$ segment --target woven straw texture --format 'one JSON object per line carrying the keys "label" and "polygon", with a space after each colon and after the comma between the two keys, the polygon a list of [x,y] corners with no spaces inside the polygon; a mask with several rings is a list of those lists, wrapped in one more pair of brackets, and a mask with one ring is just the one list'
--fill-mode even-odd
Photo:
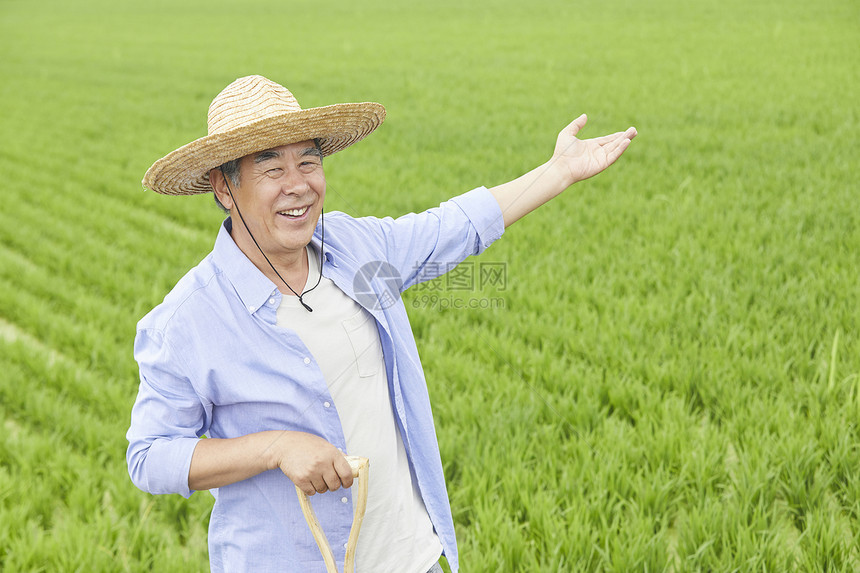
{"label": "woven straw texture", "polygon": [[236,80],[215,97],[210,106],[208,116],[208,135],[183,146],[155,162],[146,173],[142,181],[144,187],[159,193],[171,195],[190,195],[213,191],[207,175],[209,171],[228,161],[256,152],[309,139],[318,139],[324,156],[330,155],[347,147],[369,135],[385,120],[385,108],[380,104],[371,102],[339,104],[302,110],[295,98],[286,88],[261,76],[247,76]]}

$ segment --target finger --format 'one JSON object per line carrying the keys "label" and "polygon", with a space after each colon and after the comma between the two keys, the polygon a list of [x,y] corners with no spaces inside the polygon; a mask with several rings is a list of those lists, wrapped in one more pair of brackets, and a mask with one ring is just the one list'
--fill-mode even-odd
{"label": "finger", "polygon": [[630,140],[622,133],[617,135],[618,136],[602,145],[601,146],[604,152],[608,155],[617,149],[621,145],[625,142],[629,144]]}
{"label": "finger", "polygon": [[607,160],[610,165],[621,156],[622,153],[626,150],[630,143],[630,139],[625,139],[621,140],[619,144],[611,151],[607,152]]}
{"label": "finger", "polygon": [[338,475],[340,483],[346,488],[352,487],[354,479],[352,470],[345,456],[342,456],[335,461],[334,468]]}
{"label": "finger", "polygon": [[573,136],[576,136],[579,131],[586,125],[588,119],[586,114],[582,114],[571,122],[563,131],[568,133]]}
{"label": "finger", "polygon": [[323,474],[323,478],[327,487],[329,491],[335,491],[339,489],[342,485],[342,481],[340,477],[334,467],[327,471]]}
{"label": "finger", "polygon": [[625,139],[633,139],[638,133],[634,127],[631,127],[622,132],[617,132],[600,137],[590,139],[585,141],[593,142],[603,146],[613,141]]}
{"label": "finger", "polygon": [[316,489],[314,487],[310,481],[305,481],[301,482],[294,483],[306,496],[311,496],[317,493]]}
{"label": "finger", "polygon": [[626,130],[625,132],[617,132],[604,136],[591,139],[584,141],[595,143],[599,145],[604,146],[610,143],[628,138]]}
{"label": "finger", "polygon": [[310,481],[315,492],[320,493],[324,493],[328,491],[328,487],[323,477],[321,476],[317,476]]}

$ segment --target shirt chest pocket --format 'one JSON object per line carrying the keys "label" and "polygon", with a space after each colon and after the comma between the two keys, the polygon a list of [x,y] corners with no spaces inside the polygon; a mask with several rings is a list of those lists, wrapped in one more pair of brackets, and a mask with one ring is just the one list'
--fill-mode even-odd
{"label": "shirt chest pocket", "polygon": [[353,351],[358,372],[360,377],[367,377],[374,376],[379,373],[383,365],[383,358],[381,345],[375,321],[372,316],[362,309],[354,315],[342,323],[350,342]]}

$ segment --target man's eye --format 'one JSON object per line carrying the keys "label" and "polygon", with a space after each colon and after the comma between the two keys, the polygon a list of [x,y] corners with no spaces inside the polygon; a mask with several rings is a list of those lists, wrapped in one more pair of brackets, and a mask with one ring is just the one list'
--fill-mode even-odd
{"label": "man's eye", "polygon": [[281,176],[283,172],[283,168],[274,168],[266,171],[266,173],[269,177],[276,178]]}

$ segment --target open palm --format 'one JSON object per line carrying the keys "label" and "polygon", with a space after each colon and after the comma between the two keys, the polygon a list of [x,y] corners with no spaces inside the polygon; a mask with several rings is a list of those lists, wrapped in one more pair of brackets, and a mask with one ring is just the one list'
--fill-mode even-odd
{"label": "open palm", "polygon": [[635,128],[631,127],[624,131],[596,138],[583,140],[575,137],[587,121],[587,116],[583,114],[573,121],[559,133],[552,161],[556,162],[568,172],[571,178],[571,184],[591,177],[599,173],[611,165],[626,149],[637,133]]}

